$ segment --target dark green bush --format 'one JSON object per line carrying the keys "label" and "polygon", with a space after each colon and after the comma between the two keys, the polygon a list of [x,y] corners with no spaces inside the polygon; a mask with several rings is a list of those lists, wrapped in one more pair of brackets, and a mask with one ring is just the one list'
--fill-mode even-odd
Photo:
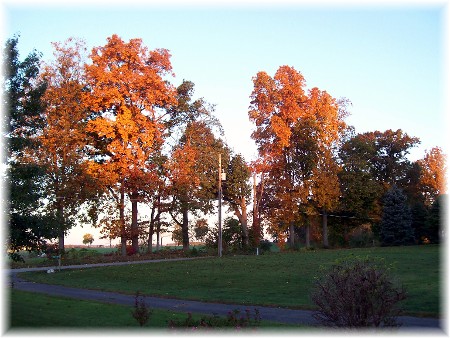
{"label": "dark green bush", "polygon": [[271,252],[272,243],[271,241],[265,239],[260,241],[260,245],[261,253]]}
{"label": "dark green bush", "polygon": [[361,248],[366,247],[370,247],[374,245],[375,238],[371,228],[370,224],[362,224],[351,231],[349,235],[349,244],[351,248],[356,247]]}

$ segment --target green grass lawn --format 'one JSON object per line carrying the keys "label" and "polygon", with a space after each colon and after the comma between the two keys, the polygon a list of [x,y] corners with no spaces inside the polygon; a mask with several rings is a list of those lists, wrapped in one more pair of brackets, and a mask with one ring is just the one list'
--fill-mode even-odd
{"label": "green grass lawn", "polygon": [[405,310],[411,314],[438,317],[440,312],[440,283],[441,271],[439,246],[420,246],[339,250],[327,250],[305,251],[255,256],[231,256],[191,261],[167,262],[74,270],[64,270],[55,274],[37,273],[24,273],[23,277],[39,282],[59,284],[76,287],[120,292],[134,294],[139,291],[145,294],[188,299],[258,305],[274,305],[286,307],[312,309],[313,305],[310,299],[310,293],[314,277],[320,274],[320,266],[328,266],[336,260],[350,256],[367,256],[384,258],[386,263],[394,266],[393,275],[406,287],[408,297],[404,304]]}
{"label": "green grass lawn", "polygon": [[[68,298],[49,296],[41,294],[16,290],[12,290],[10,299],[9,328],[13,330],[15,329],[38,328],[44,329],[53,328],[95,329],[104,328],[135,328],[138,333],[140,328],[136,320],[131,315],[132,307],[114,304],[108,304],[99,302],[82,300],[76,300]],[[152,309],[152,315],[150,319],[144,327],[158,329],[167,329],[169,320],[183,321],[187,318],[187,313],[176,312],[165,310]],[[299,328],[302,326],[278,324],[267,321],[261,321],[261,328]],[[197,314],[193,314],[193,320],[199,320],[203,315]]]}

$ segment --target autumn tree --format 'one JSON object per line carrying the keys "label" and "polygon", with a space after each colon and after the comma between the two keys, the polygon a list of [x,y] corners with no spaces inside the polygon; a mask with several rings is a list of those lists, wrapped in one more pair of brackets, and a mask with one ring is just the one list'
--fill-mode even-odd
{"label": "autumn tree", "polygon": [[82,41],[70,38],[63,43],[53,43],[54,51],[54,59],[53,63],[45,65],[41,75],[47,85],[47,89],[42,99],[44,106],[42,117],[45,122],[42,134],[37,136],[40,147],[30,151],[30,159],[46,168],[47,196],[50,200],[48,207],[55,211],[58,223],[59,250],[64,252],[64,240],[65,234],[75,223],[75,217],[83,203],[96,195],[95,185],[88,172],[85,151],[87,145],[86,128],[88,112],[81,103],[85,84],[83,71],[85,46]]}
{"label": "autumn tree", "polygon": [[[215,137],[213,130],[222,133],[222,128],[217,118],[213,115],[214,107],[202,98],[194,99],[194,82],[184,80],[177,88],[177,103],[170,108],[171,117],[168,121],[169,129],[172,135],[171,139],[176,141],[172,145],[171,155],[166,166],[170,178],[169,180],[170,194],[172,198],[171,205],[169,209],[172,219],[181,229],[184,250],[189,250],[189,214],[207,213],[213,210],[213,200],[217,192],[218,153],[222,153],[225,165],[227,157],[223,142]],[[179,216],[181,213],[181,221]]]}
{"label": "autumn tree", "polygon": [[[407,175],[407,185],[405,188],[412,214],[412,225],[415,231],[416,241],[420,243],[435,242],[439,242],[439,213],[434,212],[439,204],[438,199],[446,193],[445,173],[446,171],[446,157],[438,146],[425,153],[425,157],[413,163]],[[437,221],[431,222],[433,212],[437,217]]]}
{"label": "autumn tree", "polygon": [[[226,160],[229,156],[229,152],[221,140],[215,137],[210,127],[206,122],[200,121],[194,121],[187,126],[179,144],[175,147],[169,160],[167,166],[170,172],[171,192],[173,199],[172,206],[170,212],[174,221],[181,227],[183,241],[183,250],[189,250],[189,213],[196,213],[200,212],[204,214],[211,212],[214,208],[213,202],[216,196],[217,192],[218,156],[221,153],[224,166],[228,163]],[[176,215],[181,212],[181,221]]]}
{"label": "autumn tree", "polygon": [[91,55],[92,64],[86,65],[86,74],[88,89],[83,101],[92,113],[92,118],[88,125],[88,130],[94,137],[95,152],[91,169],[113,195],[119,208],[122,233],[121,238],[122,255],[126,255],[126,240],[124,211],[126,193],[132,205],[131,236],[133,251],[138,252],[138,203],[141,199],[142,190],[146,190],[158,180],[157,165],[152,162],[152,156],[162,148],[167,128],[166,123],[169,113],[168,108],[176,102],[174,88],[165,80],[165,76],[172,74],[169,51],[163,49],[149,50],[142,43],[142,39],[132,39],[125,43],[120,37],[114,35],[108,38],[105,46],[93,48]]}
{"label": "autumn tree", "polygon": [[[162,221],[162,215],[175,205],[171,201],[171,185],[168,168],[165,164],[168,160],[167,153],[172,149],[176,148],[187,126],[194,121],[202,121],[212,127],[217,125],[221,129],[220,124],[217,119],[213,116],[214,107],[207,102],[202,98],[198,98],[194,99],[195,87],[193,81],[183,80],[181,84],[176,89],[176,103],[167,108],[169,114],[164,121],[166,132],[169,136],[165,145],[158,157],[155,156],[154,163],[158,163],[159,180],[151,189],[143,190],[144,199],[151,210],[149,224],[148,247],[148,251],[151,252],[152,240],[153,235],[155,231],[158,239],[162,228],[166,228],[167,222]],[[157,246],[159,246],[159,240],[157,240]]]}
{"label": "autumn tree", "polygon": [[[265,72],[258,72],[253,79],[254,89],[251,95],[251,103],[249,113],[250,120],[256,124],[252,136],[256,143],[261,161],[267,164],[268,174],[266,185],[271,186],[273,199],[271,203],[266,203],[266,208],[269,212],[269,216],[276,228],[288,226],[295,222],[298,215],[297,201],[294,199],[299,198],[298,190],[299,186],[295,187],[296,181],[290,169],[288,152],[291,141],[292,129],[297,121],[304,113],[304,104],[306,97],[304,90],[305,81],[302,75],[292,67],[282,66],[277,71],[273,78]],[[264,190],[268,192],[269,188]]]}
{"label": "autumn tree", "polygon": [[46,86],[44,82],[39,81],[40,61],[40,55],[37,51],[33,51],[21,62],[18,50],[18,36],[6,41],[3,51],[3,64],[4,76],[2,84],[3,94],[4,128],[5,140],[2,144],[7,147],[5,153],[7,157],[4,162],[7,167],[6,186],[9,193],[9,203],[6,207],[9,224],[9,230],[7,235],[8,245],[8,253],[13,259],[20,260],[20,256],[17,252],[24,249],[32,251],[38,251],[43,249],[47,239],[52,239],[56,237],[54,217],[43,210],[41,202],[45,195],[43,184],[45,171],[43,167],[33,162],[23,160],[24,154],[28,149],[38,147],[38,141],[35,136],[41,132],[44,124],[40,118],[42,111],[41,98],[45,91]]}
{"label": "autumn tree", "polygon": [[432,205],[439,195],[446,193],[446,188],[445,175],[447,167],[446,166],[446,156],[438,146],[425,153],[425,157],[417,162],[421,169],[421,173],[419,185],[420,185],[420,190],[423,195],[428,206]]}
{"label": "autumn tree", "polygon": [[312,137],[316,139],[318,156],[317,161],[312,173],[312,187],[310,200],[312,200],[322,215],[322,230],[323,247],[329,247],[328,238],[327,213],[337,208],[340,190],[338,175],[340,168],[337,162],[337,151],[340,146],[341,141],[347,130],[347,126],[344,120],[348,116],[347,107],[349,103],[347,99],[336,100],[325,91],[321,91],[317,87],[309,91],[308,102],[308,109],[313,119],[313,126]]}
{"label": "autumn tree", "polygon": [[93,238],[92,234],[87,233],[83,235],[83,244],[88,244],[89,246],[93,243],[94,239],[94,236]]}
{"label": "autumn tree", "polygon": [[256,127],[252,135],[258,147],[259,156],[267,165],[266,196],[271,196],[270,201],[267,205],[274,229],[280,229],[279,235],[289,227],[291,245],[294,244],[295,225],[301,222],[306,214],[306,224],[313,208],[324,214],[324,246],[328,246],[327,239],[326,215],[329,210],[335,207],[339,193],[339,186],[337,177],[336,150],[340,138],[346,127],[343,121],[346,115],[346,101],[336,100],[324,91],[314,88],[306,92],[304,77],[292,67],[281,66],[273,78],[264,72],[259,72],[253,80],[254,86],[249,114],[250,120],[254,122]]}

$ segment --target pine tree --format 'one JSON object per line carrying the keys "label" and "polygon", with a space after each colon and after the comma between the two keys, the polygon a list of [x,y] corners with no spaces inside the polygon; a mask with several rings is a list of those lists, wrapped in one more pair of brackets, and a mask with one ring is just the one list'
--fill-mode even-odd
{"label": "pine tree", "polygon": [[8,255],[14,260],[23,260],[18,252],[25,249],[32,251],[39,251],[45,248],[46,240],[56,238],[56,233],[54,229],[55,224],[53,215],[42,211],[42,200],[46,195],[43,187],[45,168],[37,164],[24,160],[24,153],[33,148],[39,148],[39,143],[31,137],[42,132],[43,122],[40,118],[42,111],[41,99],[46,89],[46,84],[39,79],[40,54],[34,49],[22,62],[19,57],[18,36],[7,40],[4,46],[2,64],[5,72],[2,83],[2,89],[4,94],[2,122],[4,126],[4,140],[2,144],[6,158],[2,158],[6,171],[6,175],[3,179],[8,200],[4,205],[6,218],[8,222],[7,240],[8,244]]}
{"label": "pine tree", "polygon": [[407,197],[402,191],[394,185],[386,194],[384,200],[383,213],[381,223],[381,239],[382,245],[388,246],[391,245],[405,245],[414,243],[414,232],[411,224],[412,224],[411,210],[407,204]]}
{"label": "pine tree", "polygon": [[446,205],[447,195],[440,195],[435,201],[430,208],[428,215],[425,222],[424,232],[426,237],[430,243],[439,243],[440,241],[441,224],[444,220],[443,219],[442,205]]}

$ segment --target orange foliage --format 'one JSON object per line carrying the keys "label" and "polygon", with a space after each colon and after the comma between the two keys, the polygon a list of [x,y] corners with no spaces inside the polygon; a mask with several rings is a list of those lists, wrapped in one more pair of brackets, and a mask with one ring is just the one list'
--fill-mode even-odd
{"label": "orange foliage", "polygon": [[266,72],[259,72],[253,80],[254,84],[254,89],[251,96],[251,104],[249,114],[250,120],[255,121],[256,129],[252,135],[257,143],[260,154],[273,153],[278,153],[289,144],[291,129],[296,120],[302,116],[304,112],[303,106],[305,101],[304,86],[304,77],[292,67],[283,66],[278,69],[273,80]]}
{"label": "orange foliage", "polygon": [[259,157],[256,170],[268,173],[265,183],[267,187],[266,208],[266,213],[276,232],[285,229],[291,224],[297,224],[303,219],[299,210],[302,205],[313,203],[319,209],[331,210],[337,203],[340,192],[337,174],[339,169],[334,157],[335,150],[346,127],[344,119],[346,115],[345,102],[336,100],[325,91],[313,88],[306,93],[304,88],[305,82],[303,76],[292,67],[281,66],[272,79],[266,72],[259,72],[253,80],[254,85],[249,112],[249,117],[256,127],[252,135],[258,147]]}
{"label": "orange foliage", "polygon": [[92,64],[86,66],[86,76],[90,91],[84,95],[84,105],[96,113],[96,118],[89,122],[87,130],[95,135],[106,143],[106,147],[103,151],[103,165],[92,164],[92,171],[100,170],[110,178],[112,183],[116,182],[122,178],[128,180],[129,186],[132,182],[135,189],[151,177],[148,171],[152,169],[149,159],[152,155],[159,150],[163,142],[165,127],[163,119],[167,112],[166,108],[176,103],[174,88],[165,81],[163,77],[171,74],[170,55],[167,50],[159,49],[149,52],[140,39],[131,39],[127,44],[116,35],[108,38],[106,46],[94,48],[91,55]]}
{"label": "orange foliage", "polygon": [[445,178],[446,168],[446,156],[439,147],[435,147],[425,154],[424,158],[418,162],[422,169],[422,174],[420,180],[420,185],[422,192],[425,196],[427,204],[431,205],[434,202],[438,195],[446,194],[446,182]]}
{"label": "orange foliage", "polygon": [[34,149],[34,156],[39,163],[45,166],[50,177],[52,194],[58,199],[59,209],[72,203],[81,204],[81,193],[86,190],[87,179],[86,166],[83,150],[86,145],[85,124],[88,112],[80,105],[83,87],[83,61],[84,42],[73,39],[69,39],[62,43],[53,43],[55,60],[53,64],[44,65],[41,77],[47,84],[47,89],[42,99],[45,108],[42,116],[46,123],[41,135],[38,136],[41,145],[40,149]]}

